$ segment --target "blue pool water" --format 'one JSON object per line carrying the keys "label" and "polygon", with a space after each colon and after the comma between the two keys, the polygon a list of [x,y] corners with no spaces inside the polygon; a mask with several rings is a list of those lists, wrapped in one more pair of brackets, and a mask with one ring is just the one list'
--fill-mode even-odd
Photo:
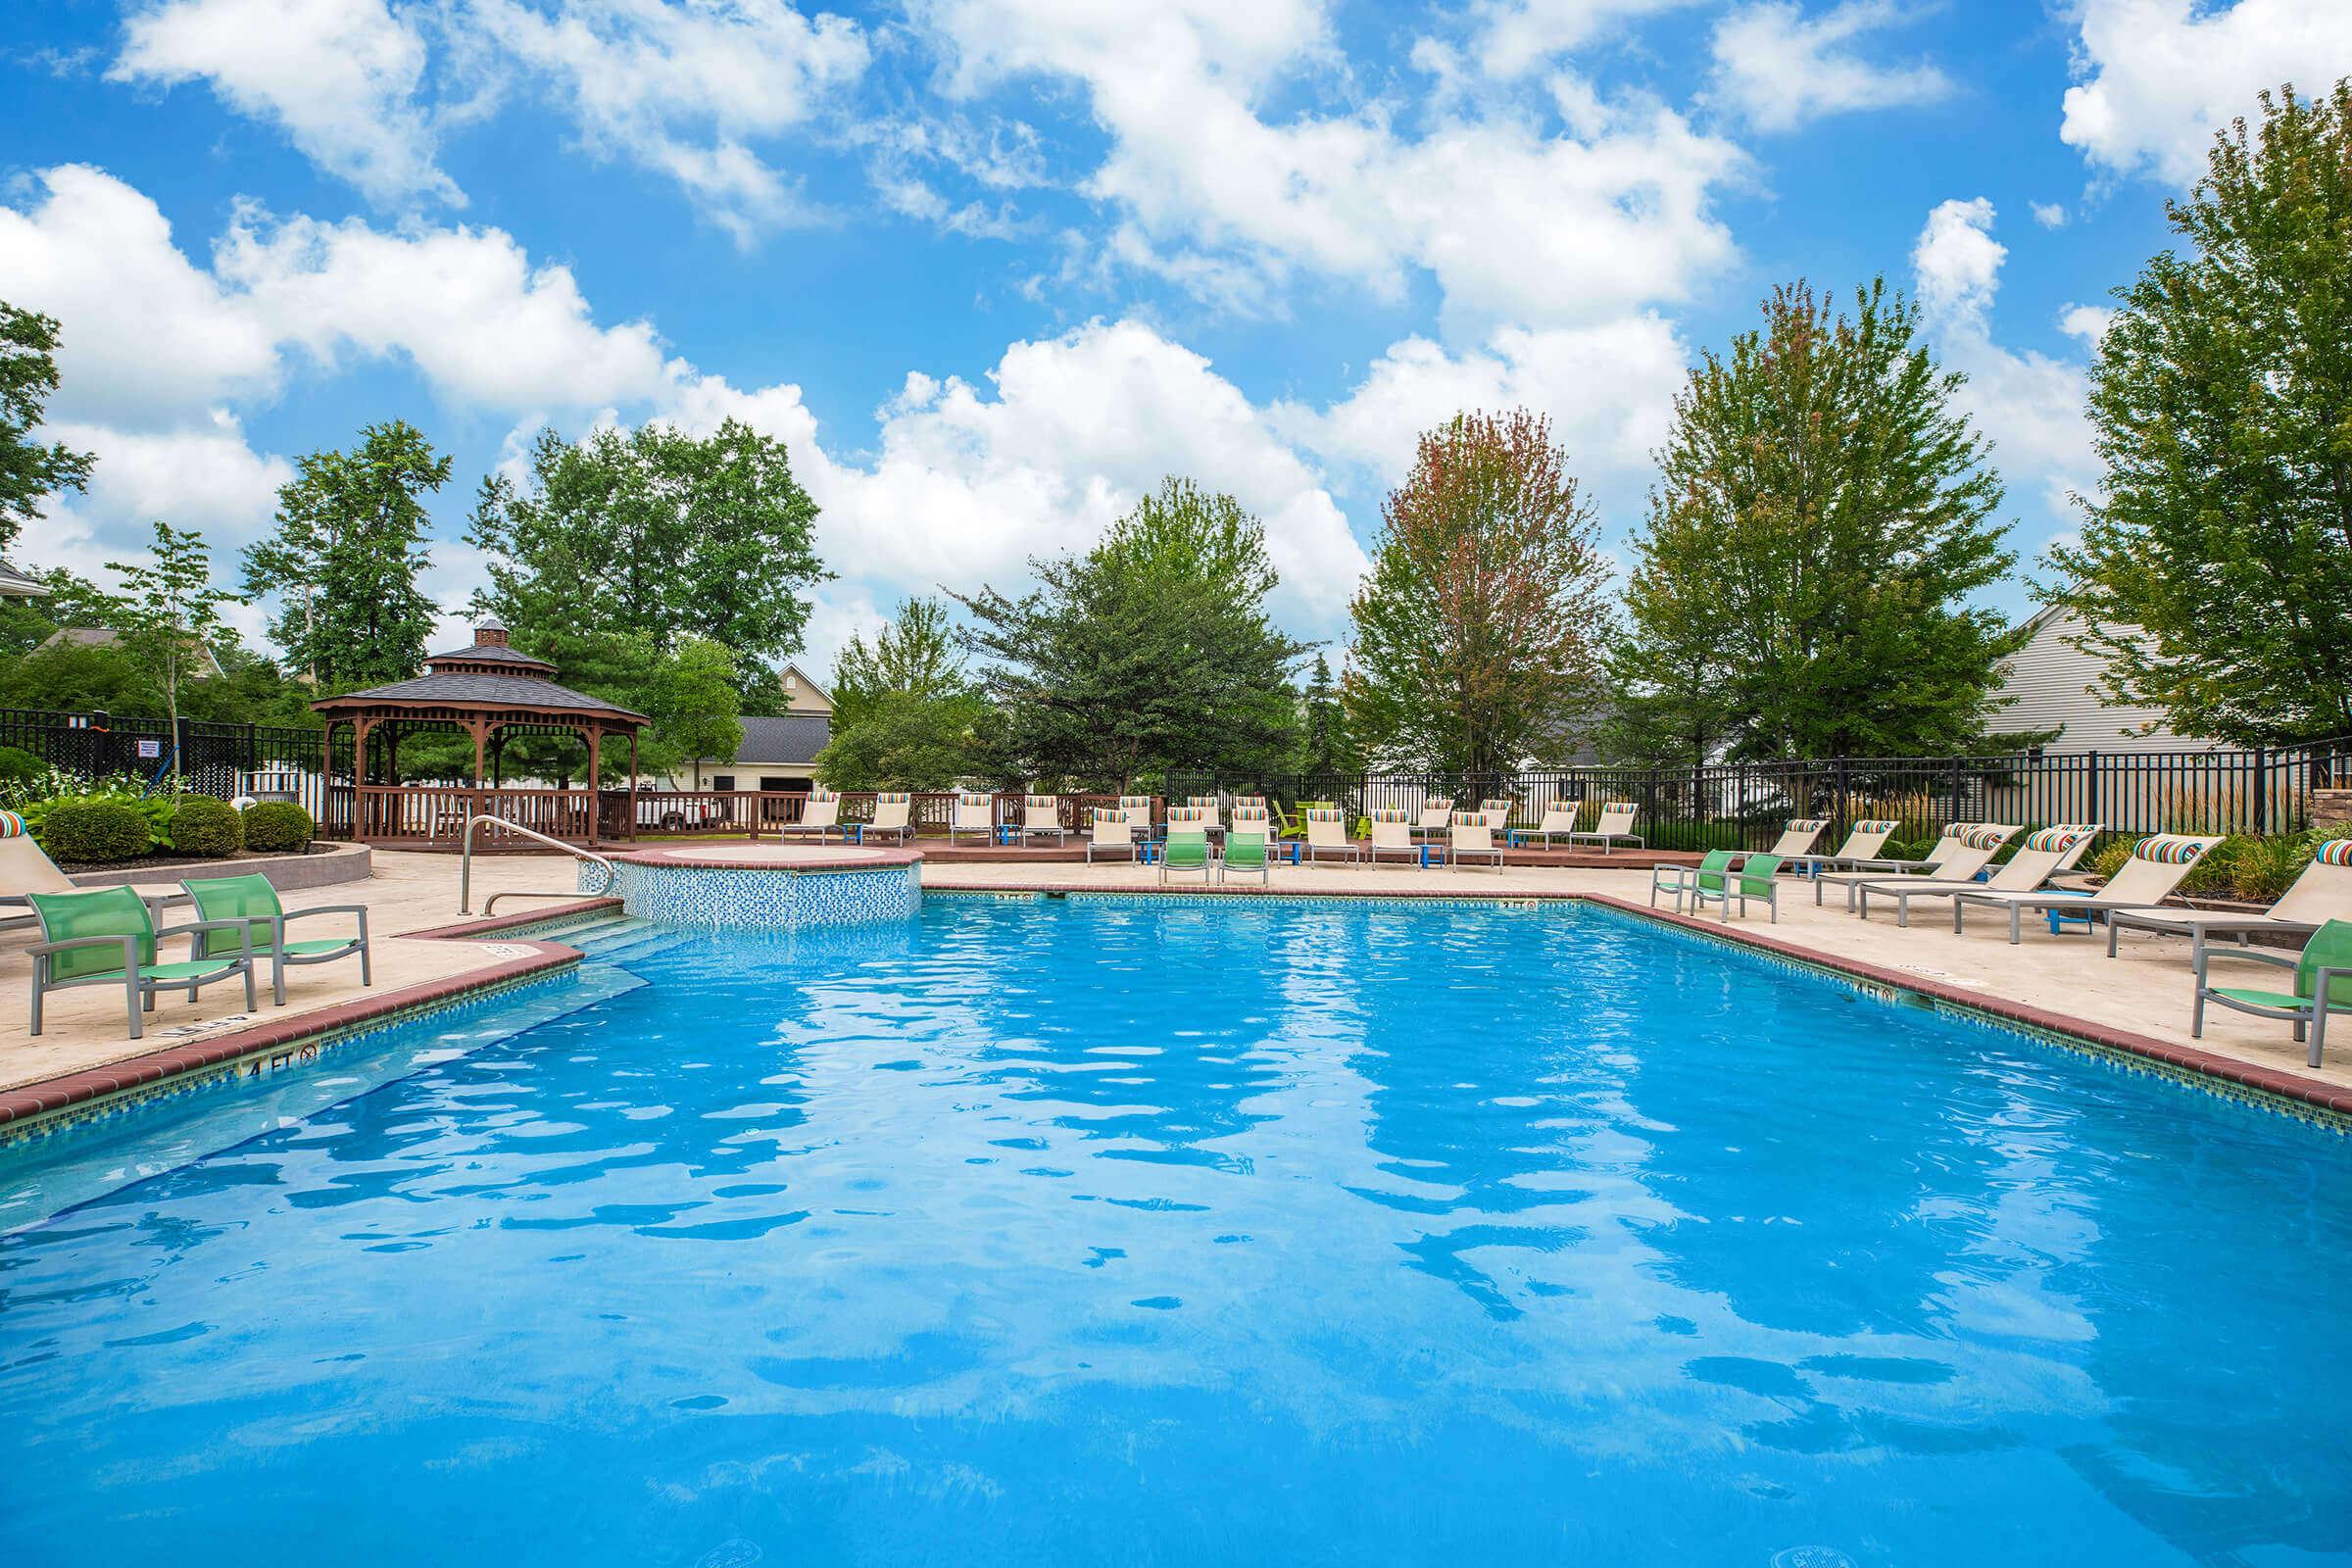
{"label": "blue pool water", "polygon": [[[1878,1002],[1606,912],[933,902],[910,927],[777,939],[708,934],[620,955],[593,1004],[460,1056],[401,1055],[404,1077],[0,1237],[0,1562],[34,1564],[2304,1564],[2352,1561],[2352,1140],[2000,1033]],[[0,1188],[249,1131],[230,1092],[0,1157]]]}

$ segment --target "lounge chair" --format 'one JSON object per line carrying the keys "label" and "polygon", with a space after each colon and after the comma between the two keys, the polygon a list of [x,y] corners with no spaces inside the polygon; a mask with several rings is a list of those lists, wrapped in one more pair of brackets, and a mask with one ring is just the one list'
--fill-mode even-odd
{"label": "lounge chair", "polygon": [[[270,962],[273,1002],[280,1006],[286,1003],[285,971],[288,966],[336,962],[357,956],[364,987],[372,986],[368,911],[366,905],[330,906],[285,911],[273,886],[260,873],[228,877],[184,880],[182,884],[195,906],[200,920],[208,924],[243,920],[250,929],[244,952],[257,958],[267,956]],[[357,920],[357,936],[297,940],[286,937],[289,923],[324,915],[350,915]],[[238,955],[240,947],[225,933],[212,929],[196,936],[193,959],[227,959]]]}
{"label": "lounge chair", "polygon": [[1159,880],[1164,886],[1173,872],[1200,871],[1205,885],[1213,870],[1206,834],[1198,824],[1190,825],[1172,825],[1159,855]]}
{"label": "lounge chair", "polygon": [[1567,838],[1572,846],[1581,842],[1598,842],[1605,853],[1612,853],[1616,842],[1629,842],[1637,848],[1645,848],[1645,839],[1632,831],[1638,815],[1638,804],[1627,802],[1609,802],[1601,807],[1595,828],[1588,832],[1569,832]]}
{"label": "lounge chair", "polygon": [[1119,809],[1125,813],[1131,835],[1149,840],[1152,835],[1152,827],[1157,800],[1152,796],[1125,795],[1120,797]]}
{"label": "lounge chair", "polygon": [[1238,820],[1227,834],[1219,873],[1220,882],[1239,874],[1246,875],[1254,874],[1269,887],[1271,858],[1268,849],[1268,837],[1262,829],[1247,829]]}
{"label": "lounge chair", "polygon": [[[85,891],[60,870],[30,835],[22,816],[12,811],[0,811],[0,906],[29,910],[29,897],[34,894],[67,894]],[[153,910],[188,902],[185,892],[174,886],[134,889]]]}
{"label": "lounge chair", "polygon": [[887,835],[895,842],[904,843],[912,836],[911,813],[911,795],[906,792],[881,792],[876,795],[872,819],[859,827],[859,843]]}
{"label": "lounge chair", "polygon": [[1926,876],[1939,881],[1972,880],[2017,829],[2003,825],[1953,823],[1944,828],[1926,858],[1914,860],[1885,859],[1874,862],[1869,869],[1817,874],[1813,879],[1816,905],[1822,904],[1826,885],[1843,886],[1849,913],[1856,909],[1858,888],[1865,884],[1878,884],[1911,876]]}
{"label": "lounge chair", "polygon": [[1580,808],[1574,804],[1554,802],[1545,805],[1537,827],[1509,830],[1505,839],[1510,847],[1517,848],[1532,840],[1541,838],[1547,850],[1554,836],[1572,836]]}
{"label": "lounge chair", "polygon": [[2009,942],[2020,943],[2024,913],[2056,909],[2093,923],[2115,909],[2139,909],[2157,906],[2173,894],[2203,854],[2222,841],[2221,836],[2158,835],[2140,841],[2116,876],[2093,892],[2048,889],[2032,892],[1965,892],[1953,901],[1954,931],[1962,931],[1965,912],[1971,906],[2005,908],[2009,915]]}
{"label": "lounge chair", "polygon": [[1172,806],[1167,808],[1163,834],[1171,834],[1180,830],[1200,832],[1204,837],[1212,823],[1212,814],[1208,808],[1197,806]]}
{"label": "lounge chair", "polygon": [[1275,825],[1266,806],[1262,800],[1238,799],[1232,809],[1230,831],[1236,833],[1254,832],[1269,841],[1276,837]]}
{"label": "lounge chair", "polygon": [[1405,859],[1425,868],[1428,862],[1424,846],[1413,841],[1414,814],[1404,809],[1375,808],[1370,814],[1370,838],[1364,852],[1367,858],[1376,865],[1385,855]]}
{"label": "lounge chair", "polygon": [[1968,892],[2029,893],[2042,888],[2062,868],[2068,852],[2095,835],[2095,830],[2083,831],[2062,827],[2041,830],[2029,836],[2006,862],[1997,868],[1987,881],[1903,878],[1859,885],[1860,915],[1867,920],[1869,902],[1873,894],[1895,901],[1899,926],[1907,927],[1910,904],[1917,899],[1956,898]]}
{"label": "lounge chair", "polygon": [[[1797,818],[1788,820],[1780,837],[1772,847],[1763,853],[1783,862],[1799,859],[1809,855],[1815,842],[1827,826],[1827,819],[1813,818]],[[1747,852],[1735,852],[1735,860],[1745,860]]]}
{"label": "lounge chair", "polygon": [[1359,859],[1359,850],[1349,836],[1348,812],[1339,807],[1309,807],[1303,811],[1306,834],[1304,854],[1310,863],[1329,856],[1351,861]]}
{"label": "lounge chair", "polygon": [[1825,871],[1868,868],[1878,864],[1879,853],[1900,824],[1897,819],[1864,819],[1853,824],[1845,841],[1831,855],[1791,857],[1784,862],[1787,866],[1803,874],[1818,875]]}
{"label": "lounge chair", "polygon": [[780,837],[794,837],[812,833],[821,845],[828,831],[840,833],[846,843],[848,831],[841,826],[839,819],[840,800],[838,793],[820,785],[812,787],[805,805],[802,816],[798,821],[780,824],[778,830]]}
{"label": "lounge chair", "polygon": [[949,838],[952,846],[963,832],[976,832],[987,842],[994,842],[997,829],[995,817],[995,797],[989,794],[958,791],[953,809]]}
{"label": "lounge chair", "polygon": [[[2352,921],[2330,919],[2323,923],[2296,956],[2256,949],[2199,949],[2196,970],[2196,992],[2192,1020],[2192,1038],[2201,1038],[2206,1006],[2209,1002],[2253,1015],[2291,1020],[2296,1040],[2307,1044],[2307,1066],[2322,1066],[2327,1015],[2333,1012],[2352,1012]],[[2212,959],[2261,962],[2293,971],[2292,991],[2212,986],[2208,972]]]}
{"label": "lounge chair", "polygon": [[2242,947],[2253,935],[2309,935],[2330,920],[2352,920],[2352,839],[2324,842],[2310,863],[2267,912],[2168,909],[2117,910],[2108,912],[2109,956],[2116,956],[2118,930],[2128,928],[2190,936],[2194,963],[2211,936],[2234,936]]}
{"label": "lounge chair", "polygon": [[1478,815],[1486,822],[1492,833],[1504,835],[1507,839],[1509,819],[1515,808],[1515,802],[1508,799],[1488,799],[1482,801]]}
{"label": "lounge chair", "polygon": [[[1466,858],[1488,859],[1499,872],[1503,866],[1503,848],[1494,841],[1495,824],[1492,802],[1477,812],[1457,812],[1448,832],[1446,858],[1449,868],[1458,870]],[[1502,803],[1506,814],[1509,803]]]}
{"label": "lounge chair", "polygon": [[1777,924],[1777,873],[1782,866],[1778,857],[1768,854],[1746,856],[1736,868],[1711,877],[1703,871],[1691,881],[1690,913],[1696,917],[1708,901],[1722,905],[1722,922],[1729,923],[1733,902],[1738,901],[1740,917],[1745,920],[1749,902],[1765,902],[1770,912],[1770,923]]}
{"label": "lounge chair", "polygon": [[1685,902],[1704,880],[1711,879],[1718,888],[1736,858],[1736,851],[1714,850],[1705,853],[1696,868],[1678,864],[1653,866],[1649,905],[1656,908],[1659,893],[1664,892],[1671,896],[1675,912],[1683,912]]}
{"label": "lounge chair", "polygon": [[1192,796],[1187,798],[1187,806],[1202,809],[1205,814],[1203,819],[1208,825],[1221,827],[1223,823],[1221,803],[1218,796]]}
{"label": "lounge chair", "polygon": [[1033,836],[1052,835],[1058,847],[1066,842],[1066,830],[1061,823],[1058,796],[1030,794],[1024,796],[1020,837],[1023,843]]}
{"label": "lounge chair", "polygon": [[1414,831],[1419,836],[1446,836],[1451,824],[1454,803],[1451,798],[1430,797],[1425,799],[1419,810]]}
{"label": "lounge chair", "polygon": [[1092,828],[1086,847],[1086,860],[1092,864],[1099,854],[1132,861],[1138,854],[1132,818],[1127,808],[1097,808],[1093,811]]}
{"label": "lounge chair", "polygon": [[[29,1033],[38,1037],[43,1026],[43,998],[47,992],[95,986],[122,987],[125,993],[129,1039],[142,1038],[142,1012],[153,1010],[159,990],[184,990],[193,1002],[204,984],[242,975],[247,1011],[257,1008],[248,920],[196,921],[159,929],[147,902],[131,888],[116,887],[64,893],[33,893],[27,898],[40,924],[44,940],[26,949],[33,961]],[[194,955],[196,937],[213,932],[224,933],[238,944],[236,957],[202,958]],[[159,942],[180,934],[191,938],[191,958],[183,962],[159,962]]]}

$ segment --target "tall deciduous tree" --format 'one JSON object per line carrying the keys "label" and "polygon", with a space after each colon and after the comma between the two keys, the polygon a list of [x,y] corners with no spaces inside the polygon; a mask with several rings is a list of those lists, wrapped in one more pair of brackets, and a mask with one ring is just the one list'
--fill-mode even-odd
{"label": "tall deciduous tree", "polygon": [[60,385],[55,360],[60,326],[56,319],[0,302],[0,550],[9,549],[24,525],[41,517],[42,499],[62,490],[84,490],[94,460],[89,454],[74,452],[61,443],[42,444],[32,439],[32,431],[41,424],[47,402]]}
{"label": "tall deciduous tree", "polygon": [[290,669],[308,675],[321,691],[335,692],[409,678],[418,672],[436,617],[436,607],[417,585],[417,574],[430,564],[424,543],[429,520],[421,498],[448,482],[452,466],[413,425],[396,420],[366,426],[354,450],[316,452],[298,460],[296,477],[279,489],[276,532],[244,552],[243,583],[248,595],[278,601],[267,628]]}
{"label": "tall deciduous tree", "polygon": [[811,546],[816,507],[794,476],[785,446],[731,418],[707,438],[656,423],[625,432],[604,428],[576,445],[544,431],[532,449],[528,477],[520,484],[494,474],[481,487],[467,538],[486,555],[490,586],[475,605],[503,617],[517,644],[577,673],[608,663],[632,633],[665,646],[688,634],[710,638],[740,655],[737,682],[746,695],[764,687],[757,662],[779,660],[799,649],[809,607],[804,591],[826,575]]}
{"label": "tall deciduous tree", "polygon": [[910,597],[870,643],[855,634],[835,662],[832,688],[834,705],[831,739],[814,763],[819,777],[836,788],[944,789],[972,777],[981,765],[976,737],[987,704],[969,677],[959,645],[944,606],[934,600]]}
{"label": "tall deciduous tree", "polygon": [[1615,732],[1620,748],[1657,760],[1848,756],[1955,751],[1983,737],[2000,661],[2016,644],[1999,614],[1967,602],[2014,564],[1995,515],[2004,495],[1984,443],[1954,403],[1964,378],[1940,369],[1917,337],[1917,310],[1877,283],[1857,292],[1850,318],[1801,284],[1778,289],[1764,305],[1764,327],[1736,337],[1727,356],[1706,353],[1680,398],[1625,597],[1631,634],[1612,663],[1625,697]]}
{"label": "tall deciduous tree", "polygon": [[1596,669],[1605,569],[1597,549],[1597,524],[1543,416],[1518,409],[1503,415],[1466,414],[1422,436],[1410,475],[1386,501],[1371,572],[1351,606],[1354,641],[1345,691],[1347,714],[1355,739],[1379,761],[1446,771],[1506,769],[1552,748],[1589,699]]}
{"label": "tall deciduous tree", "polygon": [[692,764],[695,789],[701,788],[703,765],[709,759],[733,756],[743,744],[741,698],[736,685],[738,660],[734,653],[711,639],[688,635],[658,662],[635,706],[654,720],[639,761],[647,771],[673,771],[680,762]]}
{"label": "tall deciduous tree", "polygon": [[985,679],[1003,717],[993,732],[993,768],[1001,775],[1069,780],[1093,787],[1126,786],[1171,769],[1222,769],[1246,775],[1279,772],[1290,755],[1297,721],[1291,677],[1305,649],[1274,628],[1264,607],[1276,577],[1266,555],[1262,524],[1230,497],[1173,477],[1113,525],[1091,552],[1033,563],[1041,586],[1017,599],[991,589],[956,598],[973,616],[965,645],[994,662]]}
{"label": "tall deciduous tree", "polygon": [[175,734],[182,681],[206,661],[212,644],[227,634],[220,614],[220,605],[238,602],[234,594],[213,587],[209,552],[197,531],[175,529],[159,519],[154,524],[154,542],[148,562],[107,564],[122,576],[122,592],[111,607],[111,617],[126,653],[159,684]]}
{"label": "tall deciduous tree", "polygon": [[2090,412],[2106,472],[2101,494],[2087,503],[2080,544],[2052,549],[2048,562],[2063,578],[2043,596],[2073,609],[2088,627],[2080,645],[2105,659],[2105,696],[2168,710],[2174,729],[2249,745],[2352,732],[2352,78],[2317,101],[2264,94],[2259,130],[2240,121],[2215,140],[2207,174],[2188,200],[2166,208],[2187,254],[2159,254],[2128,289],[2100,344],[2091,380]]}

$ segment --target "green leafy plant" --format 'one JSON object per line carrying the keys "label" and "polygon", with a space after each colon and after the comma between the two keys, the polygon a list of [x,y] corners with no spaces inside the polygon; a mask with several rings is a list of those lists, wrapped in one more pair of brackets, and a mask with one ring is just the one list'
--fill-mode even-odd
{"label": "green leafy plant", "polygon": [[54,859],[71,862],[108,862],[133,859],[148,854],[155,840],[148,818],[126,801],[100,798],[55,802],[43,814],[38,830],[39,842]]}
{"label": "green leafy plant", "polygon": [[262,802],[246,808],[241,814],[244,843],[248,849],[258,853],[301,853],[316,835],[316,822],[304,807],[288,802]]}
{"label": "green leafy plant", "polygon": [[2277,901],[2309,864],[2321,841],[2316,834],[2267,836],[2234,841],[2242,846],[2233,864],[2232,892],[2241,899],[2267,904]]}
{"label": "green leafy plant", "polygon": [[2142,836],[2132,834],[2118,834],[2089,858],[2089,869],[2102,878],[2112,878],[2121,870]]}
{"label": "green leafy plant", "polygon": [[190,796],[182,798],[168,824],[172,847],[182,855],[210,858],[233,856],[243,845],[243,832],[238,812],[224,803],[205,796]]}

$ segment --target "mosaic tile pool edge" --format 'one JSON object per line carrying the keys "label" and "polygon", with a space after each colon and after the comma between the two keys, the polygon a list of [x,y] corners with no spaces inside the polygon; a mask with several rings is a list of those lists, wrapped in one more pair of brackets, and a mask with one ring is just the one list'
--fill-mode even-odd
{"label": "mosaic tile pool edge", "polygon": [[[923,893],[915,863],[871,868],[811,870],[649,864],[617,861],[612,889],[631,915],[667,924],[710,929],[798,929],[858,925],[911,917],[918,910]],[[578,875],[584,884],[595,870],[583,861]]]}

